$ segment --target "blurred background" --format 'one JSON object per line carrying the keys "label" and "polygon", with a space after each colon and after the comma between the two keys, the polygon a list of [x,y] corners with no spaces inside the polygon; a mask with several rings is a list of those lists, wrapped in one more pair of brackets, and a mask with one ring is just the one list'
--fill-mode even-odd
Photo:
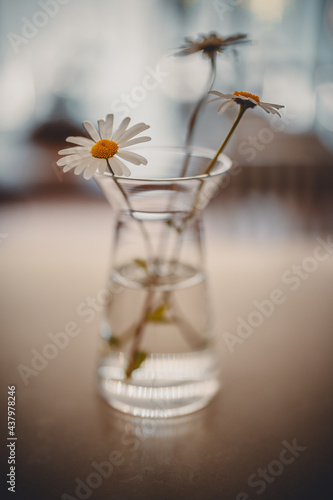
{"label": "blurred background", "polygon": [[[220,342],[223,389],[209,407],[181,425],[166,423],[167,436],[155,421],[136,450],[125,450],[126,463],[94,493],[94,498],[124,500],[177,498],[244,500],[249,475],[279,457],[283,440],[297,443],[307,449],[273,484],[267,484],[266,500],[327,500],[332,497],[332,440],[333,392],[332,335],[333,257],[333,0],[0,0],[0,243],[2,295],[0,313],[2,325],[1,371],[5,385],[16,384],[18,394],[19,464],[22,498],[60,498],[64,491],[74,495],[74,478],[84,478],[93,470],[90,463],[104,461],[111,450],[125,448],[119,436],[131,427],[137,436],[141,425],[108,408],[95,394],[94,382],[98,319],[88,324],[81,319],[82,334],[25,385],[16,366],[31,366],[32,349],[41,350],[49,340],[48,332],[61,332],[68,321],[80,321],[76,313],[77,306],[103,289],[110,260],[111,229],[114,215],[95,183],[62,171],[55,164],[68,135],[83,135],[82,120],[95,121],[113,112],[118,123],[127,115],[151,125],[152,145],[183,145],[189,118],[209,79],[209,61],[197,54],[182,58],[172,56],[186,37],[215,31],[223,36],[247,32],[252,42],[218,56],[215,89],[223,92],[246,91],[259,95],[263,101],[285,105],[281,119],[257,109],[248,111],[225,151],[235,164],[205,215],[207,271]],[[262,301],[277,287],[286,292],[286,302],[232,354],[223,340],[222,333],[236,331],[238,317],[248,318],[255,300]],[[220,117],[214,104],[208,104],[202,111],[192,143],[217,150],[235,118],[235,107]],[[280,277],[291,271],[309,269],[296,293],[287,288]],[[320,237],[328,260],[318,262],[312,259]]]}
{"label": "blurred background", "polygon": [[[48,189],[61,190],[71,185],[72,189],[94,191],[94,186],[70,175],[63,177],[56,166],[57,150],[63,146],[66,135],[82,133],[81,122],[86,119],[94,121],[113,111],[118,121],[128,114],[135,120],[150,123],[153,144],[173,145],[184,144],[187,122],[194,104],[206,87],[209,74],[209,61],[198,54],[183,58],[172,57],[173,50],[183,44],[185,35],[196,39],[198,34],[214,31],[225,36],[236,33],[248,33],[252,43],[239,47],[236,55],[230,49],[218,58],[215,88],[223,92],[244,90],[260,95],[263,101],[282,104],[286,107],[281,122],[259,110],[247,115],[228,150],[234,161],[252,170],[259,166],[289,168],[290,173],[301,166],[295,182],[319,182],[323,185],[332,184],[331,165],[333,150],[333,0],[128,0],[121,1],[83,0],[0,1],[0,25],[1,46],[0,57],[0,120],[1,142],[0,171],[1,194],[5,196]],[[234,109],[224,116],[217,116],[215,105],[208,105],[202,114],[193,143],[217,149],[235,114]],[[244,173],[232,181],[234,187],[251,182]],[[264,177],[278,173],[262,172]],[[283,183],[288,172],[282,171]]]}

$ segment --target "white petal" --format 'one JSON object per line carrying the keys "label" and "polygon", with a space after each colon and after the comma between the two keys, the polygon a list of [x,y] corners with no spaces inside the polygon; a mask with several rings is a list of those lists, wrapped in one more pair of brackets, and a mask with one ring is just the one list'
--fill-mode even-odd
{"label": "white petal", "polygon": [[75,155],[71,155],[64,157],[63,157],[56,162],[58,166],[63,166],[67,164],[71,163],[76,160],[81,158],[81,156],[76,154]]}
{"label": "white petal", "polygon": [[84,121],[83,124],[83,125],[85,129],[94,141],[96,142],[100,140],[100,137],[97,131],[92,123],[88,121]]}
{"label": "white petal", "polygon": [[105,129],[105,133],[106,137],[105,138],[109,140],[111,138],[113,130],[114,115],[112,114],[108,114],[106,117],[105,122],[106,124]]}
{"label": "white petal", "polygon": [[98,163],[98,167],[99,173],[103,175],[105,172],[107,168],[107,161],[105,160],[103,161],[99,160]]}
{"label": "white petal", "polygon": [[218,91],[212,90],[208,92],[210,93],[208,94],[212,94],[218,96],[220,98],[224,98],[224,94]]}
{"label": "white petal", "polygon": [[122,164],[120,164],[118,163],[116,158],[114,157],[113,157],[109,159],[109,161],[111,168],[115,175],[121,176],[122,174]]}
{"label": "white petal", "polygon": [[92,167],[96,168],[95,169],[95,172],[100,170],[102,168],[103,170],[103,166],[105,167],[104,170],[105,172],[106,164],[106,160],[104,159],[97,158],[93,157],[92,160],[93,161],[89,163],[89,168]]}
{"label": "white petal", "polygon": [[265,102],[263,106],[261,102],[261,107],[268,113],[277,114],[280,118],[281,116],[278,110],[276,109],[271,105],[265,104]]}
{"label": "white petal", "polygon": [[76,167],[83,162],[82,161],[81,159],[80,159],[78,159],[73,162],[69,163],[64,166],[63,171],[65,173]]}
{"label": "white petal", "polygon": [[274,104],[272,103],[262,102],[259,104],[263,105],[276,108],[279,109],[284,108],[284,106],[282,105]]}
{"label": "white petal", "polygon": [[78,146],[76,147],[72,147],[60,150],[58,153],[60,155],[64,155],[78,153],[78,154],[88,152],[90,153],[90,149],[86,147]]}
{"label": "white petal", "polygon": [[117,155],[125,160],[129,161],[134,164],[138,165],[142,164],[146,165],[147,163],[147,159],[140,155],[131,151],[118,150]]}
{"label": "white petal", "polygon": [[122,148],[141,143],[150,141],[151,139],[151,137],[147,136],[143,136],[131,140],[124,143],[118,143],[118,146]]}
{"label": "white petal", "polygon": [[281,114],[280,113],[277,109],[273,108],[272,107],[271,111],[273,114],[277,114],[281,119]]}
{"label": "white petal", "polygon": [[120,136],[118,138],[118,143],[120,143],[130,139],[135,136],[148,129],[150,126],[143,123],[138,123],[140,124],[135,125],[130,128]]}
{"label": "white petal", "polygon": [[88,180],[93,176],[98,167],[94,161],[93,163],[88,166],[83,175],[84,178]]}
{"label": "white petal", "polygon": [[63,172],[66,173],[77,166],[78,163],[77,162],[73,164],[69,164],[67,165],[63,168]]}
{"label": "white petal", "polygon": [[105,132],[106,125],[104,120],[100,119],[102,120],[98,120],[98,124],[99,132],[101,139],[107,139]]}
{"label": "white petal", "polygon": [[82,160],[76,167],[74,173],[75,175],[79,175],[88,167],[91,162],[92,158],[87,158],[89,159]]}
{"label": "white petal", "polygon": [[[127,166],[118,158],[116,157],[114,157],[110,159],[113,160],[112,165],[112,167],[117,175],[122,175],[127,176],[127,177],[131,175],[131,173]],[[116,173],[121,171],[121,173]],[[117,168],[117,172],[116,171]]]}
{"label": "white petal", "polygon": [[209,94],[212,94],[218,96],[220,98],[229,99],[235,96],[232,94],[225,94],[218,91],[214,91],[213,89],[213,91],[209,91]]}
{"label": "white petal", "polygon": [[123,165],[123,175],[127,177],[130,177],[131,173],[130,169],[124,164]]}
{"label": "white petal", "polygon": [[80,175],[86,167],[86,165],[79,164],[75,169],[74,172],[75,175]]}
{"label": "white petal", "polygon": [[285,107],[283,105],[279,105],[264,103],[273,114],[276,114],[281,117],[281,116],[278,110],[279,110]]}
{"label": "white petal", "polygon": [[260,103],[259,105],[265,112],[269,114],[271,110],[270,109],[267,105],[264,104],[266,103]]}
{"label": "white petal", "polygon": [[235,104],[234,100],[230,99],[232,100],[228,100],[221,104],[218,109],[218,113],[221,114],[224,112],[229,108]]}
{"label": "white petal", "polygon": [[128,117],[126,117],[121,123],[118,128],[115,132],[112,139],[113,141],[117,142],[118,138],[124,133],[131,119]]}
{"label": "white petal", "polygon": [[66,141],[72,143],[83,146],[90,147],[90,148],[96,143],[90,139],[83,137],[79,137],[81,136],[75,137],[71,136],[66,138]]}
{"label": "white petal", "polygon": [[225,98],[219,97],[215,97],[211,99],[206,102],[209,103],[219,100],[223,99]]}
{"label": "white petal", "polygon": [[274,105],[273,105],[266,103],[260,103],[260,107],[262,107],[266,112],[271,113],[277,113],[277,109],[275,109]]}

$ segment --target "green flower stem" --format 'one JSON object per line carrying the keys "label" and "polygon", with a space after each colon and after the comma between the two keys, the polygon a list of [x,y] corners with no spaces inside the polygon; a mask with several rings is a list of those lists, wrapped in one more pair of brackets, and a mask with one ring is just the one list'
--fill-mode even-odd
{"label": "green flower stem", "polygon": [[[190,118],[186,139],[185,145],[187,148],[190,144],[194,133],[195,127],[199,113],[203,105],[207,98],[207,95],[212,88],[216,75],[216,62],[215,51],[210,58],[211,64],[211,71],[209,80],[208,89],[200,99],[197,104]],[[191,154],[188,152],[185,159],[182,171],[179,177],[184,177],[186,173]]]}
{"label": "green flower stem", "polygon": [[142,338],[149,314],[151,311],[152,303],[155,292],[154,290],[148,289],[145,303],[142,316],[135,330],[134,337],[131,348],[130,353],[128,364],[126,370],[126,377],[127,381],[130,378],[135,366],[135,361],[139,352],[139,346]]}
{"label": "green flower stem", "polygon": [[[220,155],[226,147],[231,137],[241,120],[248,106],[241,106],[238,115],[235,121],[226,137],[213,159],[212,159],[204,173],[204,175],[209,175],[217,160]],[[204,184],[204,180],[200,179],[200,185],[198,189],[196,194],[194,203],[193,208],[188,217],[189,219],[193,215],[196,210],[197,202]],[[185,222],[186,224],[186,219]]]}
{"label": "green flower stem", "polygon": [[[137,363],[137,359],[140,353],[139,348],[149,316],[152,310],[152,305],[155,291],[151,289],[147,291],[147,295],[141,318],[135,330],[130,352],[128,363],[126,370],[126,380],[130,379],[132,373],[135,369]],[[205,172],[207,176],[215,164],[219,156],[224,150],[247,108],[245,106],[241,106],[237,117],[233,125],[224,141],[215,156],[209,164]],[[182,224],[180,233],[177,238],[174,256],[174,260],[178,261],[179,254],[183,238],[183,234],[188,221],[195,213],[197,203],[204,181],[200,179],[200,184],[195,197],[193,208]],[[180,316],[176,316],[174,319],[178,325],[179,329],[185,334],[193,334],[189,326]],[[147,247],[148,255],[152,257],[152,250],[148,234],[142,221],[136,219],[140,226]],[[114,181],[124,197],[132,215],[134,211],[126,194],[118,180],[113,176]],[[201,106],[197,106],[194,115],[194,124],[198,113]],[[192,123],[192,131],[187,136],[191,138],[194,126]],[[108,166],[111,173],[114,176],[114,174],[108,162]],[[164,300],[169,297],[165,293]],[[149,267],[146,272],[149,274]]]}
{"label": "green flower stem", "polygon": [[[131,376],[136,367],[139,354],[140,356],[139,348],[149,316],[152,310],[152,304],[155,293],[155,290],[148,290],[147,294],[146,303],[145,303],[142,316],[134,331],[133,339],[128,364],[125,371],[127,381]],[[135,219],[138,223],[146,244],[148,255],[152,257],[152,249],[149,236],[143,222],[137,219]],[[132,216],[134,210],[133,209],[124,189],[115,177],[112,168],[107,161],[110,173],[113,175],[113,179],[124,198]],[[177,323],[181,332],[189,334],[189,329],[184,322],[182,322],[180,318],[177,318]],[[152,280],[152,282],[158,280],[158,276],[153,274],[152,275],[148,265],[146,271],[148,275]],[[166,292],[169,293],[168,298],[171,294],[171,292]]]}
{"label": "green flower stem", "polygon": [[[138,223],[145,243],[147,252],[147,259],[148,263],[152,262],[153,256],[153,251],[149,236],[143,221],[137,219],[133,216],[134,210],[128,198],[126,193],[117,179],[108,161],[107,160],[107,165],[109,170],[113,177],[113,179],[119,190],[123,196],[129,209],[131,215],[134,220]],[[150,267],[148,264],[148,274],[150,274]]]}
{"label": "green flower stem", "polygon": [[211,161],[208,166],[205,172],[206,175],[208,175],[212,169],[216,162],[219,156],[223,151],[227,145],[231,137],[239,123],[247,108],[248,107],[240,105],[240,107],[238,115],[234,123],[224,141],[217,152],[215,156]]}
{"label": "green flower stem", "polygon": [[[194,132],[198,116],[201,109],[207,98],[208,93],[211,89],[214,83],[216,75],[216,53],[214,52],[210,58],[211,66],[211,70],[207,88],[207,90],[199,100],[196,105],[190,118],[188,126],[186,140],[185,145],[187,149],[191,142]],[[161,235],[160,239],[159,248],[157,255],[161,256],[163,254],[163,250],[167,247],[167,241],[168,229],[171,229],[166,225],[164,230]],[[191,155],[190,151],[188,151],[185,158],[180,177],[184,177],[186,174]],[[177,192],[172,197],[170,201],[169,210],[172,206],[177,195]]]}
{"label": "green flower stem", "polygon": [[[201,339],[199,334],[185,318],[171,291],[163,292],[163,303],[157,307],[153,306],[153,302],[155,291],[151,289],[148,289],[142,315],[137,325],[132,325],[123,335],[117,336],[118,341],[117,348],[131,337],[133,337],[129,358],[125,372],[127,381],[130,378],[132,373],[136,368],[138,356],[143,354],[147,357],[147,353],[140,352],[140,344],[143,337],[146,325],[150,322],[163,322],[167,321],[164,317],[165,311],[171,308],[176,312],[171,316],[170,321],[176,324],[180,332],[188,343],[194,349],[199,349],[205,345],[205,341]],[[172,297],[172,304],[169,302]]]}
{"label": "green flower stem", "polygon": [[[139,349],[145,328],[149,320],[149,316],[152,311],[152,305],[155,291],[151,289],[147,291],[147,296],[142,315],[140,320],[133,333],[133,339],[130,351],[128,363],[125,371],[126,377],[126,381],[130,379],[133,372],[137,366],[138,360],[141,354],[141,362],[145,360],[146,353],[140,353]],[[194,334],[194,330],[192,331],[187,323],[179,316],[175,317],[175,321],[181,333],[182,333],[189,341]],[[145,241],[148,255],[152,257],[152,249],[149,236],[143,222],[137,219],[135,219],[138,223]],[[132,216],[133,218],[133,209],[126,193],[116,178],[112,169],[107,161],[109,171],[113,175],[113,179],[126,202]],[[151,284],[157,281],[159,277],[151,273],[148,265],[146,268],[147,275],[151,278]],[[171,297],[171,292],[165,292],[164,299]],[[193,342],[198,346],[201,344],[198,342]]]}
{"label": "green flower stem", "polygon": [[[139,345],[144,332],[144,329],[147,322],[147,317],[150,311],[153,298],[155,292],[152,290],[148,290],[147,298],[142,317],[134,332],[134,337],[131,348],[129,361],[126,370],[126,379],[129,379],[136,366],[139,354]],[[148,264],[146,270],[147,274],[152,280],[152,282],[156,281],[157,276],[152,273],[148,262],[153,262],[153,252],[149,236],[143,221],[136,219],[133,215],[134,210],[125,191],[124,190],[116,177],[108,161],[107,160],[107,165],[110,172],[117,187],[124,198],[132,217],[139,225],[146,246],[147,254],[147,260]]]}
{"label": "green flower stem", "polygon": [[[217,160],[219,156],[225,149],[231,137],[241,120],[245,112],[248,108],[247,104],[243,105],[240,105],[239,113],[235,121],[225,139],[214,157],[209,164],[205,171],[205,175],[209,175]],[[194,215],[197,208],[197,203],[202,189],[204,184],[204,180],[200,179],[200,183],[199,187],[197,191],[191,212],[185,217],[182,225],[180,229],[180,233],[179,238],[181,237],[185,229],[189,219]],[[177,241],[173,253],[173,260],[178,261],[181,244]]]}

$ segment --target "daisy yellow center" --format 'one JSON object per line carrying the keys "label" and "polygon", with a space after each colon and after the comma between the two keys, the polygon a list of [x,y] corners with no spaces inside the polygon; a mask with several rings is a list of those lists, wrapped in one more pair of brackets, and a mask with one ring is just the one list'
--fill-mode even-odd
{"label": "daisy yellow center", "polygon": [[254,100],[258,103],[260,103],[260,98],[258,96],[251,93],[239,91],[234,91],[232,95],[239,96],[250,98]]}
{"label": "daisy yellow center", "polygon": [[115,141],[107,140],[103,140],[97,141],[93,147],[91,149],[91,153],[95,158],[106,159],[113,157],[117,152],[118,150],[118,145]]}

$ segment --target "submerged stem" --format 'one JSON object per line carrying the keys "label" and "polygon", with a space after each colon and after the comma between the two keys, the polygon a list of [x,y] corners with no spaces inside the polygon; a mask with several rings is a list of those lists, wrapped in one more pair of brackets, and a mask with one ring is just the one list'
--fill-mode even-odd
{"label": "submerged stem", "polygon": [[142,316],[136,328],[131,348],[130,353],[128,364],[125,372],[127,381],[130,378],[135,366],[135,359],[139,352],[139,348],[140,344],[144,331],[144,329],[147,323],[147,318],[150,311],[154,294],[154,290],[148,289],[145,303]]}
{"label": "submerged stem", "polygon": [[[152,306],[153,299],[155,294],[155,290],[148,289],[145,303],[143,309],[143,313],[134,333],[134,336],[126,369],[126,381],[130,378],[132,373],[136,367],[136,362],[139,355],[144,355],[140,362],[145,359],[146,353],[140,353],[139,348]],[[147,247],[148,259],[152,256],[152,249],[148,234],[143,222],[132,215],[134,211],[128,198],[126,193],[116,177],[115,177],[109,162],[107,162],[110,173],[113,175],[113,179],[125,200],[129,208],[131,215],[138,223],[145,241]],[[174,253],[174,257],[178,260],[180,250],[183,238],[183,234],[188,221],[195,213],[197,209],[197,204],[204,181],[200,178],[200,185],[195,196],[193,207],[188,216],[184,219],[180,233],[178,236]],[[225,148],[246,110],[246,106],[241,106],[237,117],[234,123],[224,141],[214,157],[209,164],[205,172],[207,176],[215,164],[219,156]],[[181,332],[185,335],[192,337],[192,329],[179,315],[174,318]],[[201,104],[197,106],[191,120],[192,125],[188,136],[190,141],[192,135],[194,126]],[[186,172],[187,165],[185,160],[183,169]],[[150,274],[148,265],[147,273]]]}

